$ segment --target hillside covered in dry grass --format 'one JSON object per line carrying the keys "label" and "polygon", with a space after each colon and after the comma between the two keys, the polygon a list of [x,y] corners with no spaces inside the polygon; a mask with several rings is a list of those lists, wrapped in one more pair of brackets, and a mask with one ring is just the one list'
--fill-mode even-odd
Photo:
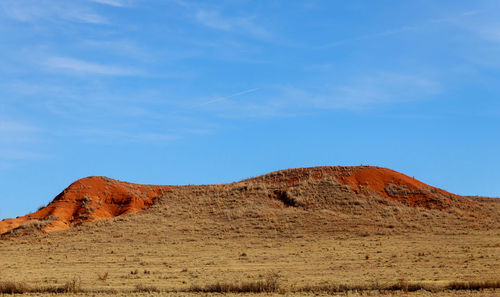
{"label": "hillside covered in dry grass", "polygon": [[271,276],[277,292],[329,292],[356,289],[376,290],[382,288],[453,288],[453,282],[465,282],[467,289],[471,283],[499,285],[498,274],[500,267],[500,204],[497,199],[458,196],[425,184],[405,175],[385,168],[364,166],[360,167],[320,167],[283,170],[229,184],[193,186],[160,186],[138,185],[101,177],[89,177],[73,183],[44,208],[24,217],[2,221],[0,225],[3,234],[0,238],[0,280],[27,284],[33,288],[65,288],[69,282],[88,292],[162,292],[168,291],[213,292],[263,284]]}
{"label": "hillside covered in dry grass", "polygon": [[[32,214],[0,222],[0,234],[21,234],[39,231],[63,230],[73,226],[144,210],[152,206],[159,211],[162,206],[168,206],[187,213],[196,218],[213,218],[213,223],[226,219],[231,221],[233,225],[246,224],[253,219],[286,215],[290,213],[297,213],[297,218],[294,222],[297,228],[320,228],[333,231],[342,228],[385,232],[389,229],[430,229],[450,226],[472,228],[494,228],[499,219],[494,204],[487,201],[458,196],[425,184],[398,172],[378,167],[360,166],[356,167],[325,167],[303,168],[284,170],[230,184],[194,186],[163,186],[141,185],[123,182],[104,177],[89,177],[76,181],[55,198],[49,205]],[[319,219],[322,223],[317,225]]]}

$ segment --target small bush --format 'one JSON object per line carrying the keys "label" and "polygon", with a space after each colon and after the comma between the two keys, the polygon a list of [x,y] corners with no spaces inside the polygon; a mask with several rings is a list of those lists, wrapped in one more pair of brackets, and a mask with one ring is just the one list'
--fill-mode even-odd
{"label": "small bush", "polygon": [[12,294],[35,293],[79,293],[83,292],[80,280],[75,278],[70,281],[66,282],[63,286],[55,286],[47,287],[39,286],[35,287],[26,285],[28,284],[17,282],[0,282],[0,293],[5,294]]}
{"label": "small bush", "polygon": [[307,286],[299,288],[295,291],[308,292],[316,292],[339,293],[351,291],[392,291],[413,292],[423,290],[433,292],[437,292],[445,290],[462,290],[467,291],[471,290],[494,289],[500,288],[500,280],[494,281],[468,281],[452,282],[446,285],[441,285],[426,283],[418,283],[409,282],[404,279],[402,279],[395,283],[383,285],[377,283],[369,284],[330,284],[315,286]]}
{"label": "small bush", "polygon": [[447,289],[454,290],[472,290],[491,289],[495,289],[500,288],[500,280],[495,280],[497,281],[457,281],[449,283],[446,287]]}
{"label": "small bush", "polygon": [[279,275],[275,273],[269,273],[265,279],[256,281],[249,282],[235,283],[223,283],[219,282],[214,284],[202,286],[192,285],[189,291],[193,292],[216,293],[247,293],[278,292],[280,288],[279,283]]}
{"label": "small bush", "polygon": [[64,286],[61,287],[61,290],[65,293],[75,293],[82,292],[81,284],[81,280],[75,277],[70,281],[66,282]]}
{"label": "small bush", "polygon": [[0,285],[0,293],[5,294],[20,294],[29,292],[29,288],[24,284],[15,282],[1,282]]}
{"label": "small bush", "polygon": [[107,280],[109,275],[108,272],[106,272],[102,274],[98,273],[97,274],[99,280],[103,281]]}
{"label": "small bush", "polygon": [[134,292],[140,293],[145,292],[150,293],[157,292],[161,292],[161,290],[157,287],[149,285],[138,284],[135,289]]}
{"label": "small bush", "polygon": [[326,285],[310,286],[305,286],[298,289],[297,291],[304,292],[315,292],[338,293],[342,293],[350,291],[362,291],[371,290],[372,286],[368,285],[356,284],[357,285],[339,284],[324,284]]}

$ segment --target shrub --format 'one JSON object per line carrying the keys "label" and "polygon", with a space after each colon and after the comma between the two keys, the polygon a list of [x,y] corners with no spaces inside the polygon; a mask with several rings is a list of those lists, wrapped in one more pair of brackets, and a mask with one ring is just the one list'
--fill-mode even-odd
{"label": "shrub", "polygon": [[108,272],[106,272],[102,274],[98,273],[97,274],[99,280],[103,281],[107,280],[108,276],[109,276]]}
{"label": "shrub", "polygon": [[150,285],[137,284],[135,290],[133,291],[138,293],[145,292],[150,293],[157,292],[161,292],[161,290],[157,287]]}
{"label": "shrub", "polygon": [[29,292],[29,289],[25,284],[16,282],[1,282],[0,285],[0,293],[5,294],[20,294],[24,293]]}
{"label": "shrub", "polygon": [[27,284],[18,282],[0,282],[0,294],[13,294],[36,293],[79,293],[83,292],[81,287],[81,283],[79,279],[75,277],[71,280],[67,282],[62,286],[58,286],[46,287],[39,286],[35,287],[29,286]]}
{"label": "shrub", "polygon": [[278,292],[280,287],[279,284],[279,275],[275,273],[269,273],[265,278],[261,280],[248,282],[228,283],[217,282],[217,283],[209,285],[201,286],[194,285],[190,287],[189,291],[193,292],[216,293],[247,293]]}
{"label": "shrub", "polygon": [[81,280],[75,277],[71,280],[65,283],[65,285],[60,288],[61,291],[65,293],[77,293],[82,292],[81,284]]}
{"label": "shrub", "polygon": [[456,281],[449,283],[446,287],[447,289],[454,290],[472,290],[491,289],[495,289],[500,288],[500,280],[495,280],[497,281]]}

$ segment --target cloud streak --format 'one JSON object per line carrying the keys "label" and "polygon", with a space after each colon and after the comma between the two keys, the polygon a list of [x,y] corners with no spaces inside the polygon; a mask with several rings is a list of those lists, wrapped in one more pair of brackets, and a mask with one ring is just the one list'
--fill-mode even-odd
{"label": "cloud streak", "polygon": [[100,4],[105,5],[116,7],[124,7],[125,5],[126,4],[122,1],[118,0],[89,0],[92,2]]}
{"label": "cloud streak", "polygon": [[255,92],[259,90],[261,88],[252,88],[254,89],[250,89],[239,92],[228,96],[216,98],[211,100],[209,100],[195,106],[195,107],[199,107],[215,103],[227,100],[231,98],[232,98],[246,94]]}
{"label": "cloud streak", "polygon": [[20,150],[0,150],[0,159],[3,160],[12,160],[10,161],[17,160],[36,160],[49,158],[50,156],[43,154],[32,152]]}
{"label": "cloud streak", "polygon": [[357,36],[341,40],[334,41],[320,46],[316,49],[327,49],[347,44],[353,42],[368,40],[382,37],[386,37],[407,32],[414,32],[425,27],[431,24],[442,23],[458,23],[464,18],[474,16],[483,12],[479,10],[474,10],[472,11],[467,11],[443,18],[426,20],[420,23],[412,25],[407,25],[369,34]]}
{"label": "cloud streak", "polygon": [[139,75],[138,71],[131,69],[115,66],[102,64],[76,59],[64,57],[50,57],[45,61],[44,65],[48,68],[56,70],[66,71],[74,73],[89,74],[103,75],[108,76],[128,76]]}
{"label": "cloud streak", "polygon": [[405,32],[416,30],[418,26],[401,26],[403,27],[395,28],[370,34],[363,35],[336,41],[320,46],[316,49],[327,49],[347,44],[353,42],[366,40],[393,35]]}
{"label": "cloud streak", "polygon": [[4,121],[0,122],[0,133],[16,133],[29,132],[33,132],[39,130],[36,127],[17,122],[7,121]]}
{"label": "cloud streak", "polygon": [[35,126],[16,121],[5,121],[0,121],[0,160],[29,160],[45,158],[46,156],[37,152],[33,152],[33,142],[38,141],[39,134],[42,130]]}
{"label": "cloud streak", "polygon": [[284,90],[288,97],[293,98],[298,102],[305,102],[315,109],[338,109],[357,110],[369,108],[377,105],[406,103],[415,101],[426,100],[431,96],[441,92],[441,84],[437,81],[422,75],[409,74],[379,71],[371,75],[364,75],[355,77],[344,83],[338,84],[324,85],[321,89],[305,90],[296,89],[292,87],[286,88]]}
{"label": "cloud streak", "polygon": [[0,11],[6,16],[12,19],[22,22],[29,22],[33,23],[41,21],[49,22],[60,21],[68,21],[92,24],[107,24],[108,20],[103,16],[89,9],[89,8],[76,5],[71,1],[59,2],[55,3],[51,1],[20,1],[4,0],[0,2]]}
{"label": "cloud streak", "polygon": [[184,9],[189,11],[188,16],[201,25],[211,29],[227,32],[231,32],[245,34],[261,39],[267,39],[271,37],[271,32],[263,26],[257,23],[254,16],[228,16],[221,13],[217,7],[207,8],[197,3],[180,0],[170,0],[169,2],[181,7]]}
{"label": "cloud streak", "polygon": [[278,85],[265,87],[267,93],[251,100],[233,102],[235,101],[225,99],[253,92],[259,89],[252,89],[224,97],[211,100],[197,106],[205,108],[207,112],[211,112],[222,118],[261,118],[286,117],[323,110],[337,110],[360,111],[384,105],[402,104],[430,99],[434,95],[441,93],[442,89],[440,82],[425,75],[379,71],[371,74],[352,77],[344,82],[326,83],[314,87],[310,86]]}
{"label": "cloud streak", "polygon": [[0,121],[0,145],[5,146],[11,146],[15,143],[22,143],[31,142],[36,139],[36,133],[40,132],[40,129],[37,127],[23,123],[12,121]]}
{"label": "cloud streak", "polygon": [[145,143],[150,143],[167,145],[177,140],[179,136],[173,133],[169,133],[146,131],[137,132],[97,128],[96,129],[90,128],[84,129],[76,129],[71,132],[73,135],[77,135],[87,142],[96,143],[136,143],[140,144]]}
{"label": "cloud streak", "polygon": [[267,38],[271,36],[270,32],[263,27],[255,23],[251,17],[228,17],[221,15],[218,11],[212,10],[203,10],[199,9],[195,14],[195,19],[201,24],[207,27],[214,29],[225,31],[233,31],[238,32],[247,33],[253,36],[261,38]]}

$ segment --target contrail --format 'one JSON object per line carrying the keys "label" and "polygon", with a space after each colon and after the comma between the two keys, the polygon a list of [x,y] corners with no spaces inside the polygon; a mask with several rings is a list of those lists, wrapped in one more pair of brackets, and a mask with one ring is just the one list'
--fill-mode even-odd
{"label": "contrail", "polygon": [[260,89],[261,88],[254,88],[252,89],[251,89],[239,92],[225,97],[222,97],[207,101],[202,103],[195,106],[193,107],[198,107],[203,106],[217,102],[222,101],[235,97],[245,94],[251,93],[256,91]]}

